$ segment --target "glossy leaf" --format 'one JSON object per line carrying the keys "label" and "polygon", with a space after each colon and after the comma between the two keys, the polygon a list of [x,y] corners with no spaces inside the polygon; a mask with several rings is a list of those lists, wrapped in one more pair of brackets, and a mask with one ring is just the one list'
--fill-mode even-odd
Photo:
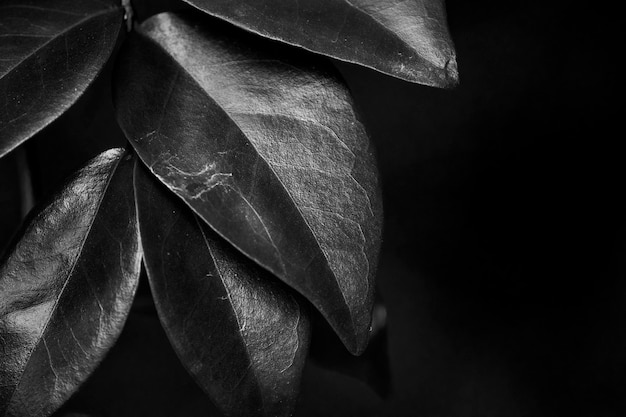
{"label": "glossy leaf", "polygon": [[138,165],[135,171],[135,183],[142,242],[145,253],[145,264],[159,316],[176,352],[185,366],[211,398],[227,415],[238,416],[258,415],[268,416],[291,415],[298,394],[300,378],[308,348],[310,327],[307,316],[287,288],[268,273],[239,253],[211,230],[188,208],[147,172],[144,167]]}
{"label": "glossy leaf", "polygon": [[110,0],[3,0],[0,6],[0,97],[4,98],[0,109],[0,158],[32,136],[58,117],[74,103],[98,74],[111,54],[123,21],[123,13],[118,1]]}
{"label": "glossy leaf", "polygon": [[344,85],[333,74],[301,61],[282,62],[267,51],[267,42],[237,30],[199,23],[172,14],[160,14],[146,21],[121,55],[116,94],[118,120],[141,158],[157,177],[188,204],[215,230],[255,261],[271,271],[310,300],[323,314],[352,352],[360,353],[367,344],[382,216],[376,166],[368,138],[352,107],[352,101]]}
{"label": "glossy leaf", "polygon": [[433,86],[448,87],[458,83],[457,67],[454,49],[447,27],[444,0],[238,0],[184,0],[188,3],[210,14],[260,35],[345,61],[365,66],[407,81]]}
{"label": "glossy leaf", "polygon": [[90,374],[118,337],[130,308],[139,277],[141,255],[132,186],[132,162],[119,150],[111,150],[95,158],[73,178],[51,203],[35,216],[0,269],[0,415],[15,417],[47,416],[64,402]]}

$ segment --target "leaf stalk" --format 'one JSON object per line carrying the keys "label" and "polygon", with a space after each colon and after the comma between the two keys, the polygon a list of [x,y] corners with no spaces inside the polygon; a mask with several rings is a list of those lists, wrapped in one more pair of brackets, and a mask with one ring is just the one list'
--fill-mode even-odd
{"label": "leaf stalk", "polygon": [[125,10],[124,19],[126,21],[127,31],[129,32],[132,30],[134,13],[132,8],[131,1],[132,0],[122,0],[122,6]]}

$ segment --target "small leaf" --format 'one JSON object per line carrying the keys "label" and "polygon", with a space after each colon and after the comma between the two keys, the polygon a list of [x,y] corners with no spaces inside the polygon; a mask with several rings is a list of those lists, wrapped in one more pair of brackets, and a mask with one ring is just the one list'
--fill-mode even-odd
{"label": "small leaf", "polygon": [[0,269],[0,401],[0,415],[15,417],[48,415],[61,405],[89,375],[118,337],[130,308],[139,277],[141,255],[132,186],[132,162],[123,157],[123,150],[110,150],[94,159],[74,177],[49,205],[36,215]]}
{"label": "small leaf", "polygon": [[135,170],[135,183],[142,241],[145,253],[145,262],[158,313],[174,348],[185,366],[211,398],[227,415],[236,416],[260,415],[269,416],[291,415],[299,389],[299,384],[309,342],[309,321],[296,300],[280,282],[232,248],[211,230],[187,207],[146,172],[144,167],[138,165]]}
{"label": "small leaf", "polygon": [[0,6],[0,95],[3,99],[3,104],[0,108],[0,158],[46,126],[69,108],[86,89],[100,71],[111,54],[123,22],[121,8],[115,0],[48,0],[4,0]]}
{"label": "small leaf", "polygon": [[380,241],[382,212],[375,160],[365,130],[354,112],[349,92],[335,76],[302,62],[283,62],[266,52],[267,42],[240,31],[212,26],[214,32],[175,15],[161,14],[146,21],[121,55],[116,94],[118,121],[141,158],[155,175],[182,199],[216,231],[244,253],[305,296],[320,310],[352,352],[359,354],[367,344],[373,298],[375,272]]}
{"label": "small leaf", "polygon": [[254,33],[344,61],[362,65],[404,80],[432,86],[449,87],[459,82],[454,49],[447,27],[444,0],[237,0],[185,0],[186,2],[211,15],[225,20]]}

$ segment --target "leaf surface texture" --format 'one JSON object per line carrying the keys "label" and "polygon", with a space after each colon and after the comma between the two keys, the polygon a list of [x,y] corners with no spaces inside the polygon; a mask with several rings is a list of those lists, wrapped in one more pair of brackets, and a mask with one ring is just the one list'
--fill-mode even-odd
{"label": "leaf surface texture", "polygon": [[446,24],[445,2],[440,0],[203,0],[184,0],[211,15],[225,20],[260,35],[341,60],[365,66],[404,80],[432,86],[447,87],[458,83],[458,76],[454,48]]}
{"label": "leaf surface texture", "polygon": [[111,150],[100,155],[85,166],[46,207],[34,217],[0,269],[0,401],[0,415],[15,417],[47,416],[66,400],[89,375],[118,337],[130,308],[138,281],[141,257],[132,185],[132,164],[121,150]]}
{"label": "leaf surface texture", "polygon": [[267,42],[237,30],[212,25],[171,14],[160,14],[146,21],[122,54],[115,97],[119,123],[141,158],[154,174],[215,230],[248,256],[275,274],[306,297],[319,309],[352,352],[359,353],[366,347],[370,324],[375,272],[380,241],[382,212],[375,160],[368,137],[354,110],[348,91],[339,79],[327,69],[298,58],[287,61],[279,60],[274,54],[285,50],[262,53],[268,49]]}
{"label": "leaf surface texture", "polygon": [[3,0],[0,4],[0,98],[0,158],[39,131],[66,111],[86,89],[100,71],[111,54],[123,22],[121,8],[114,0],[52,0],[48,1],[34,0]]}
{"label": "leaf surface texture", "polygon": [[309,342],[310,325],[307,316],[290,290],[274,277],[234,249],[206,225],[182,202],[161,184],[143,167],[138,165],[135,171],[135,183],[142,241],[147,272],[160,319],[181,361],[211,398],[229,416],[261,415],[266,416],[292,415]]}

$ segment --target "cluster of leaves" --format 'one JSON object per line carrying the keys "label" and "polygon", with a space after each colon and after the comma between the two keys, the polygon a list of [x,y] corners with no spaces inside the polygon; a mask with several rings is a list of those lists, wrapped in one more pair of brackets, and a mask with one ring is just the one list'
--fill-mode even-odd
{"label": "cluster of leaves", "polygon": [[0,265],[0,416],[45,416],[57,409],[91,373],[117,339],[127,317],[144,263],[159,316],[180,361],[226,415],[287,415],[292,412],[310,336],[307,302],[320,311],[351,353],[360,354],[368,343],[382,216],[380,193],[373,150],[344,84],[324,58],[301,49],[365,66],[408,81],[435,86],[451,86],[457,80],[453,49],[447,33],[442,0],[342,0],[184,0],[199,10],[189,14],[162,13],[146,20],[124,37],[124,16],[131,17],[129,5],[110,0],[2,0],[0,14],[0,156],[6,155],[66,111],[89,86],[112,54],[121,35],[125,40],[116,60],[113,90],[118,122],[132,147],[103,152],[74,175],[60,192],[33,214]]}

